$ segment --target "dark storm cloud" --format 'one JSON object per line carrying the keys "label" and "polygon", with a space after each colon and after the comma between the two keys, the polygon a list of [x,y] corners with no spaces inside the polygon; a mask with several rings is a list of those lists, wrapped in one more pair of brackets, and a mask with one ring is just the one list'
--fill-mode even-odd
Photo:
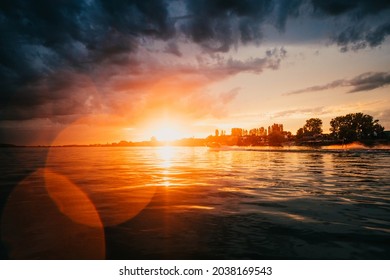
{"label": "dark storm cloud", "polygon": [[340,46],[343,53],[350,50],[354,51],[368,47],[375,47],[380,45],[390,33],[390,22],[389,17],[390,1],[386,0],[334,0],[328,1],[316,0],[312,0],[313,7],[316,15],[322,15],[331,16],[334,18],[341,17],[345,17],[344,21],[344,25],[331,36],[331,40]]}
{"label": "dark storm cloud", "polygon": [[230,46],[236,43],[240,40],[245,43],[261,38],[260,24],[265,20],[265,16],[271,13],[273,6],[273,2],[269,0],[254,1],[250,0],[236,1],[224,1],[190,0],[186,2],[187,9],[191,16],[190,20],[181,26],[182,30],[191,37],[193,41],[201,44],[214,50],[223,51],[229,50]]}
{"label": "dark storm cloud", "polygon": [[390,7],[390,1],[386,0],[325,0],[312,0],[313,7],[318,10],[326,14],[335,16],[343,14],[350,12],[353,12],[355,16],[363,16],[369,14],[374,14]]}
{"label": "dark storm cloud", "polygon": [[262,39],[262,25],[266,23],[274,25],[279,30],[283,31],[288,17],[298,17],[301,5],[306,1],[298,0],[249,0],[231,1],[217,0],[213,1],[203,0],[189,0],[185,2],[187,10],[190,16],[180,25],[181,30],[194,41],[210,51],[218,51],[225,52],[229,50],[231,46],[235,46],[240,42],[244,44],[251,43],[260,43]]}
{"label": "dark storm cloud", "polygon": [[374,28],[369,29],[359,24],[349,27],[335,35],[332,39],[341,47],[340,51],[345,52],[350,50],[355,51],[369,47],[376,47],[382,44],[385,39],[390,33],[390,23],[386,23],[378,26]]}
{"label": "dark storm cloud", "polygon": [[181,26],[182,31],[195,41],[211,51],[228,51],[232,45],[236,45],[240,42],[244,44],[253,42],[257,43],[261,42],[263,36],[262,29],[265,24],[269,24],[284,32],[288,18],[306,17],[327,19],[340,19],[340,23],[343,27],[337,27],[330,39],[335,43],[341,46],[341,51],[356,50],[367,47],[375,47],[381,44],[390,32],[390,22],[389,17],[390,1],[376,0],[333,0],[329,1],[321,0],[249,0],[231,1],[217,0],[213,1],[201,0],[187,0],[186,5],[189,15],[186,20]]}
{"label": "dark storm cloud", "polygon": [[[41,104],[52,104],[63,99],[80,100],[88,98],[80,84],[80,80],[76,74],[83,75],[92,73],[98,68],[114,65],[131,66],[133,61],[127,56],[137,49],[137,41],[139,37],[146,36],[165,39],[173,34],[173,25],[169,22],[167,8],[164,1],[89,1],[70,0],[58,1],[45,0],[29,1],[14,0],[0,2],[0,84],[1,88],[0,101],[0,118],[5,119],[15,119],[47,116],[42,111]],[[81,101],[80,106],[71,106],[66,114],[73,114],[80,111]],[[63,110],[51,112],[53,115],[62,114]],[[25,110],[30,112],[19,113]]]}
{"label": "dark storm cloud", "polygon": [[[154,68],[145,66],[148,62],[136,56],[144,39],[157,39],[166,43],[162,50],[177,57],[183,56],[178,43],[180,38],[197,44],[211,55],[220,52],[225,52],[242,44],[261,43],[264,24],[273,25],[280,31],[287,29],[288,19],[302,16],[324,18],[342,18],[346,25],[344,29],[336,32],[331,39],[345,50],[379,46],[384,41],[390,30],[389,13],[390,1],[354,1],[340,0],[336,1],[300,0],[200,0],[173,1],[163,0],[118,0],[114,1],[92,0],[35,0],[6,0],[0,2],[0,120],[14,120],[52,117],[79,114],[88,114],[95,108],[99,108],[97,100],[107,103],[102,108],[114,103],[109,96],[117,97],[109,86],[117,76],[128,75],[126,88],[137,87],[138,81],[152,82],[144,70]],[[259,73],[264,69],[277,69],[283,56],[283,49],[271,58],[253,58],[246,61],[240,61],[232,58],[221,65],[217,63],[211,67],[206,67],[204,72],[223,77],[241,72]],[[369,19],[374,15],[380,19],[373,25]],[[94,92],[92,84],[96,85],[99,93]],[[164,67],[152,71],[166,71]]]}
{"label": "dark storm cloud", "polygon": [[382,87],[384,87],[390,84],[390,73],[380,72],[372,73],[374,72],[369,72],[360,75],[350,80],[346,79],[337,80],[327,84],[314,86],[286,93],[283,95],[293,95],[305,93],[310,92],[327,90],[336,88],[341,87],[351,87],[353,88],[347,92],[349,93],[353,93],[373,90]]}

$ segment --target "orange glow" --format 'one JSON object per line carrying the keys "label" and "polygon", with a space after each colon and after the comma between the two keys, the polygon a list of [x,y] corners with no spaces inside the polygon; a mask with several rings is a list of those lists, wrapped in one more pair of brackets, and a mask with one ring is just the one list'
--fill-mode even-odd
{"label": "orange glow", "polygon": [[[74,222],[92,227],[99,226],[101,220],[102,226],[113,226],[130,220],[139,214],[151,200],[155,192],[155,186],[145,185],[134,170],[135,167],[121,166],[117,172],[127,175],[116,178],[110,178],[108,173],[99,178],[97,168],[104,168],[120,162],[127,162],[126,154],[117,154],[109,151],[103,156],[99,153],[90,152],[87,157],[79,158],[77,150],[53,147],[49,150],[46,161],[46,169],[44,174],[47,191],[58,208],[60,212],[69,217]],[[105,129],[110,130],[112,124],[114,129],[116,124],[109,116],[99,115],[87,118],[82,118],[70,125],[60,133],[54,141],[52,145],[59,145],[65,143],[73,143],[69,140],[78,137],[84,139],[98,139],[104,136]],[[88,213],[95,213],[100,220],[90,220]],[[85,201],[90,202],[88,207],[79,207],[75,201],[82,205]],[[92,162],[98,166],[85,165],[85,161]],[[127,174],[132,171],[133,176]],[[78,213],[78,209],[85,214]],[[85,183],[89,180],[94,183]],[[110,182],[104,184],[99,182]]]}
{"label": "orange glow", "polygon": [[124,139],[123,126],[125,125],[122,118],[114,115],[102,114],[96,114],[94,115],[89,115],[78,119],[64,128],[51,143],[52,146],[56,146],[78,144],[86,145],[90,144],[119,142],[117,141]]}
{"label": "orange glow", "polygon": [[186,134],[177,122],[167,118],[164,119],[159,121],[153,124],[149,127],[145,133],[146,134],[151,136],[149,137],[154,137],[159,141],[168,142],[181,139],[186,137]]}
{"label": "orange glow", "polygon": [[44,168],[44,176],[46,188],[49,195],[57,206],[59,211],[77,223],[87,225],[91,227],[98,227],[102,228],[103,226],[98,213],[94,205],[90,200],[87,195],[83,192],[65,176],[58,174],[47,168]]}
{"label": "orange glow", "polygon": [[159,165],[164,169],[161,171],[162,181],[162,186],[169,187],[171,186],[171,174],[170,169],[172,165],[172,158],[175,156],[176,150],[174,147],[170,146],[164,146],[166,147],[161,147],[157,150],[159,159],[160,160]]}
{"label": "orange glow", "polygon": [[[74,204],[75,201],[83,203],[80,199],[91,202],[91,203],[96,210],[104,226],[114,226],[132,219],[140,213],[147,205],[151,200],[155,192],[155,185],[147,185],[137,174],[134,169],[124,165],[118,172],[127,175],[114,178],[110,178],[109,173],[98,177],[96,168],[92,166],[84,166],[83,162],[87,160],[99,165],[103,168],[117,163],[126,161],[126,153],[118,154],[112,153],[109,151],[103,156],[98,153],[90,152],[86,158],[78,158],[77,150],[65,148],[51,148],[47,157],[46,166],[50,167],[51,171],[45,173],[46,186],[49,194],[58,207],[61,212],[76,222],[85,224],[89,226],[95,226],[96,221],[89,221],[87,214],[91,212],[92,206],[84,209],[86,215],[77,214],[77,208]],[[93,183],[87,183],[87,181],[92,179]],[[80,189],[78,193],[74,193],[76,189]],[[133,171],[133,176],[127,173]],[[62,191],[64,188],[68,192]],[[108,182],[103,184],[99,182]]]}

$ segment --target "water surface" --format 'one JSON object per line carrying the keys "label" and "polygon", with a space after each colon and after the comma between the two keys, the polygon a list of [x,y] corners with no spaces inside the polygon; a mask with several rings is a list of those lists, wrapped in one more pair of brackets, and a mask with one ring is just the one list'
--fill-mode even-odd
{"label": "water surface", "polygon": [[[86,258],[131,259],[390,259],[390,150],[362,150],[280,149],[232,148],[214,151],[201,147],[133,147],[109,148],[76,147],[47,149],[33,148],[1,148],[1,170],[2,258]],[[66,252],[64,242],[68,242],[71,249]]]}

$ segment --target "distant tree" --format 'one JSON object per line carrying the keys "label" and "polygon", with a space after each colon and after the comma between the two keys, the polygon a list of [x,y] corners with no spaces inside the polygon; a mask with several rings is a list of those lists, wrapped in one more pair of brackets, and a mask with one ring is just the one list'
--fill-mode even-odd
{"label": "distant tree", "polygon": [[280,132],[279,131],[275,131],[268,135],[268,137],[269,145],[274,146],[278,146],[282,144],[285,140],[285,139],[284,135]]}
{"label": "distant tree", "polygon": [[312,118],[308,120],[306,120],[306,123],[303,128],[304,134],[306,136],[312,136],[317,135],[322,133],[322,120],[318,118]]}
{"label": "distant tree", "polygon": [[353,114],[348,114],[344,116],[340,116],[335,118],[331,120],[330,125],[331,135],[337,139],[342,140],[348,142],[364,140],[373,139],[382,134],[385,128],[379,124],[379,120],[374,120],[372,116],[361,113],[355,113]]}
{"label": "distant tree", "polygon": [[292,133],[290,131],[287,131],[283,132],[283,136],[284,134],[287,139],[291,139],[292,137]]}
{"label": "distant tree", "polygon": [[311,137],[315,135],[318,135],[322,133],[322,120],[318,118],[312,118],[307,120],[306,119],[306,123],[303,127],[303,128],[298,129],[296,136],[297,136],[297,139],[301,139],[304,137]]}
{"label": "distant tree", "polygon": [[303,128],[299,128],[296,134],[297,139],[302,139],[304,135],[304,129]]}

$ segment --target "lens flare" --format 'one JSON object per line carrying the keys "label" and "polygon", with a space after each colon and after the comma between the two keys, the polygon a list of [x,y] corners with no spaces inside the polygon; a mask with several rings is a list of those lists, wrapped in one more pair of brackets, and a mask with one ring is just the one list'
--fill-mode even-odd
{"label": "lens flare", "polygon": [[[31,174],[18,184],[10,195],[5,206],[1,222],[1,236],[8,249],[9,258],[14,259],[105,259],[105,234],[100,218],[93,205],[83,192],[64,177],[47,170],[40,169]],[[45,177],[52,185],[47,189],[45,185]],[[54,194],[55,199],[49,196],[48,189]]]}

